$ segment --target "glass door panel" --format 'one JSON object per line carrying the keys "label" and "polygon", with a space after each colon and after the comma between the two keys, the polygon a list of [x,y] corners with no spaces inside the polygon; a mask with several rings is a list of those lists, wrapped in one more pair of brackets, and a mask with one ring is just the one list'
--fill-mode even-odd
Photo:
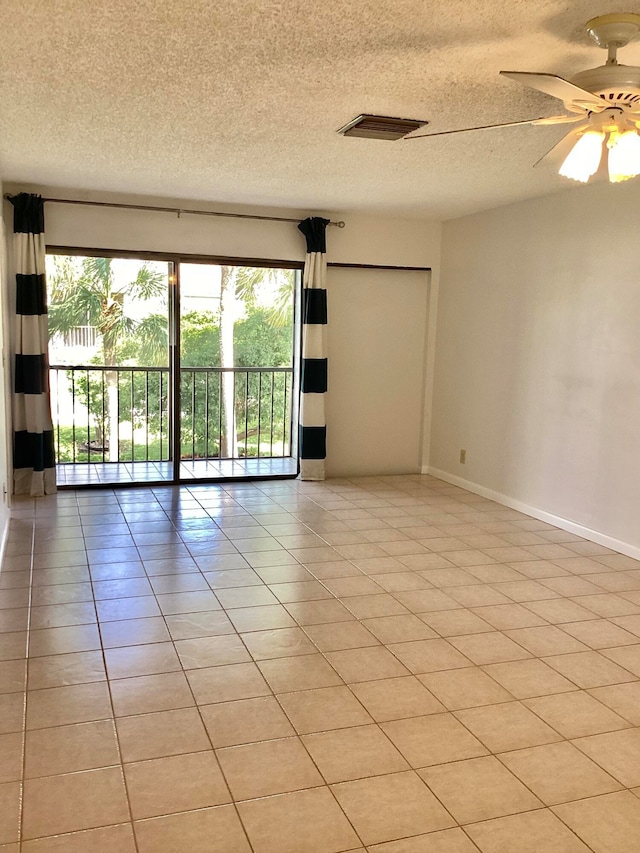
{"label": "glass door panel", "polygon": [[173,264],[136,258],[48,254],[47,259],[50,376],[58,477],[60,485],[112,484],[172,479],[172,464],[171,389],[169,359],[169,290]]}
{"label": "glass door panel", "polygon": [[255,476],[297,472],[297,462],[292,455],[292,424],[294,409],[294,308],[297,270],[196,263],[180,263],[180,478],[216,478],[230,476]]}

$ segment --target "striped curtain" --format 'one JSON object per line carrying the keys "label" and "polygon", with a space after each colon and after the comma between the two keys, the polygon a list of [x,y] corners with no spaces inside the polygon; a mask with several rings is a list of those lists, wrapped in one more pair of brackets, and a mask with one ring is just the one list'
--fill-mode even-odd
{"label": "striped curtain", "polygon": [[300,456],[300,477],[304,480],[325,480],[326,437],[325,398],[327,387],[327,335],[326,252],[326,227],[330,221],[317,217],[310,217],[301,222],[297,227],[305,235],[307,246],[303,278],[302,303],[302,355],[299,452]]}
{"label": "striped curtain", "polygon": [[45,274],[44,203],[40,196],[22,193],[9,199],[14,207],[14,260],[16,272],[16,306],[14,422],[14,493],[39,496],[56,492],[55,465],[49,386],[47,305]]}

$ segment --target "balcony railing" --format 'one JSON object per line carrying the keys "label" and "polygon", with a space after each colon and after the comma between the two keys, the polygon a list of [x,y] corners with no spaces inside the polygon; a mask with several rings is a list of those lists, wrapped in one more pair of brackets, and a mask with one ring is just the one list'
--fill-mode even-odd
{"label": "balcony railing", "polygon": [[[51,393],[57,463],[133,462],[159,462],[172,460],[174,442],[170,412],[174,392],[169,368],[52,365],[50,369]],[[191,367],[180,370],[180,404],[178,413],[181,460],[203,459],[284,458],[291,456],[293,368],[225,368]],[[232,393],[236,440],[229,434],[230,419],[224,411],[224,401]]]}

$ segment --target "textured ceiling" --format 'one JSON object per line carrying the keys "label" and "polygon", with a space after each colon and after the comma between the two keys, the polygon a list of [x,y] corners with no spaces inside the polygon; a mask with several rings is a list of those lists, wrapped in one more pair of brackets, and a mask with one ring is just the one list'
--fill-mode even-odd
{"label": "textured ceiling", "polygon": [[[427,140],[387,142],[337,136],[335,130],[361,112],[430,120],[431,132],[558,113],[559,102],[499,77],[499,70],[549,71],[567,76],[604,62],[605,53],[589,44],[581,29],[586,19],[621,8],[608,0],[475,0],[322,0],[136,0],[28,0],[0,0],[0,176],[8,181],[223,202],[320,210],[355,210],[447,218],[562,189],[569,184],[548,168],[532,169],[532,164],[563,135],[563,128],[523,126]],[[640,41],[621,52],[622,62],[640,65]]]}

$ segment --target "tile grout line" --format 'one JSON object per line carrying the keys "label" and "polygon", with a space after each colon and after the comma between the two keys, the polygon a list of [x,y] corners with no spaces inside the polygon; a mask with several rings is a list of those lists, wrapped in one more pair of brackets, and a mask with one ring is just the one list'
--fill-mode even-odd
{"label": "tile grout line", "polygon": [[22,725],[21,764],[20,792],[18,822],[18,841],[19,849],[22,850],[24,814],[25,777],[26,755],[26,721],[28,706],[28,692],[29,658],[31,612],[33,588],[34,554],[36,527],[35,504],[31,535],[31,547],[29,577],[29,586],[25,643],[24,679],[24,691]]}
{"label": "tile grout line", "polygon": [[126,800],[129,817],[129,824],[136,853],[139,851],[138,839],[136,834],[126,775],[124,771],[124,765],[120,737],[116,723],[116,719],[110,680],[108,674],[104,643],[102,633],[102,623],[98,618],[97,601],[95,595],[94,581],[90,566],[82,517],[80,512],[82,534],[87,560],[88,573],[92,591],[94,608],[98,633],[100,640],[100,650],[112,715],[111,720],[113,727],[119,760],[119,770]]}
{"label": "tile grout line", "polygon": [[[319,786],[319,788],[326,787],[340,811],[344,816],[347,822],[352,829],[356,837],[364,849],[364,844],[360,836],[353,825],[349,817],[342,808],[329,784],[324,779],[324,777],[301,737],[291,722],[285,710],[280,704],[276,695],[271,685],[262,673],[262,677],[270,691],[272,696],[275,700],[292,726],[295,733],[295,739],[302,747],[320,776],[325,782],[324,786]],[[211,740],[208,729],[201,714],[200,707],[196,702],[199,714],[208,736],[217,761],[233,800],[235,809],[244,831],[252,850],[254,849],[249,835],[248,827],[246,827],[240,811],[223,768],[218,758],[216,749]],[[236,634],[240,639],[242,643],[257,669],[261,671],[241,635],[236,628]],[[274,794],[266,796],[278,796],[289,793],[296,793],[296,791],[291,792],[282,792],[282,794]],[[221,606],[226,615],[226,610],[222,604]],[[192,694],[195,702],[196,700],[195,694]],[[191,690],[191,685],[187,677],[188,682]]]}
{"label": "tile grout line", "polygon": [[[151,586],[153,596],[157,606],[162,616],[173,649],[180,663],[181,667],[180,671],[183,675],[194,704],[195,709],[208,741],[210,745],[212,754],[230,797],[232,806],[251,851],[255,851],[238,810],[237,805],[234,799],[227,779],[223,769],[220,763],[211,739],[209,732],[202,715],[190,682],[182,665],[182,660],[176,647],[174,639],[158,598],[153,586]],[[134,836],[137,844],[137,838],[136,825],[132,817],[132,824]],[[130,813],[132,808],[129,797],[128,788],[127,789],[127,797]],[[123,763],[123,774],[126,782],[126,773],[124,773],[124,761]],[[208,806],[207,809],[212,808],[216,808],[218,806]],[[105,669],[109,679],[108,673],[105,660]],[[144,571],[144,562],[140,556],[140,557]],[[196,563],[197,570],[202,573]],[[145,576],[148,577],[145,569]],[[114,710],[114,720],[115,718],[115,708]],[[217,600],[214,593],[214,599]],[[171,520],[168,515],[167,519]]]}

